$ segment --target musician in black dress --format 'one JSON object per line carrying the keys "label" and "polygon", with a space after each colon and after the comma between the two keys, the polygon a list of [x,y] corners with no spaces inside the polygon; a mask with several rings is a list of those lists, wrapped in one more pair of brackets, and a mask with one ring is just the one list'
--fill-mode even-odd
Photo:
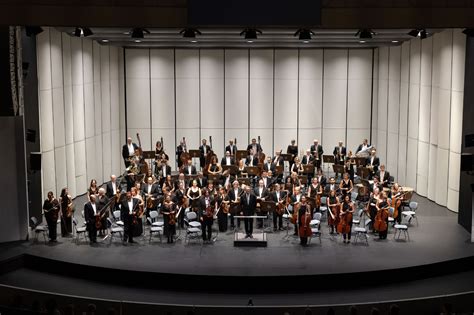
{"label": "musician in black dress", "polygon": [[139,204],[139,200],[135,198],[132,198],[132,194],[129,190],[126,194],[126,199],[122,202],[121,207],[121,219],[124,223],[124,235],[123,242],[135,243],[133,239],[133,232],[134,228],[133,219],[134,213],[136,213]]}
{"label": "musician in black dress", "polygon": [[95,194],[90,196],[90,201],[85,204],[84,207],[84,217],[89,235],[90,243],[91,245],[95,243],[97,243],[97,233],[96,220],[96,216],[99,215],[99,211],[98,206],[96,202],[96,198]]}
{"label": "musician in black dress", "polygon": [[368,202],[366,211],[367,211],[369,215],[371,220],[371,224],[372,230],[373,232],[373,224],[375,221],[375,217],[377,213],[377,208],[376,206],[379,200],[380,196],[380,191],[378,187],[376,187],[371,194]]}
{"label": "musician in black dress", "polygon": [[276,208],[274,212],[273,213],[273,227],[274,231],[279,230],[283,230],[283,215],[286,211],[286,206],[285,208],[286,202],[287,192],[281,190],[281,186],[277,183],[274,187],[275,188],[273,192],[271,194],[272,199],[275,203],[276,204]]}
{"label": "musician in black dress", "polygon": [[218,207],[217,219],[218,221],[219,232],[226,232],[228,228],[228,223],[227,216],[228,218],[229,200],[226,190],[224,187],[220,187],[215,201]]}
{"label": "musician in black dress", "polygon": [[387,238],[388,230],[388,216],[389,218],[388,210],[390,206],[387,201],[387,197],[385,193],[383,191],[380,195],[380,198],[378,204],[376,205],[377,211],[381,217],[382,217],[385,222],[386,227],[384,230],[380,230],[378,231],[379,239],[385,239]]}
{"label": "musician in black dress", "polygon": [[212,230],[213,220],[215,208],[215,204],[213,199],[210,195],[208,189],[203,189],[203,195],[200,200],[199,203],[200,206],[199,215],[201,223],[202,233],[202,237],[204,242],[210,242],[212,238]]}
{"label": "musician in black dress", "polygon": [[50,242],[57,242],[57,224],[58,216],[60,208],[59,202],[54,196],[53,192],[51,191],[47,193],[47,198],[43,204],[43,210],[48,227],[49,235]]}
{"label": "musician in black dress", "polygon": [[[344,163],[346,155],[346,147],[343,146],[343,141],[339,141],[337,146],[334,148],[333,153],[336,165],[344,165]],[[335,176],[338,177],[338,173],[336,173]]]}
{"label": "musician in black dress", "polygon": [[[297,155],[298,157],[298,147],[295,140],[291,140],[291,144],[287,146],[287,151],[286,153],[291,155],[290,163],[290,169],[294,162],[294,159]],[[281,166],[283,164],[282,162]]]}
{"label": "musician in black dress", "polygon": [[[246,216],[251,216],[255,215],[257,200],[255,195],[251,193],[251,189],[250,185],[245,187],[245,192],[241,198],[241,215]],[[244,219],[246,238],[253,238],[253,218],[244,218]]]}
{"label": "musician in black dress", "polygon": [[184,209],[188,207],[188,200],[186,194],[186,190],[184,186],[184,183],[180,183],[177,190],[174,191],[174,200],[175,204],[177,204],[178,208],[182,207],[183,208],[180,212],[178,216],[178,222],[181,228],[184,228]]}
{"label": "musician in black dress", "polygon": [[199,201],[200,198],[202,193],[201,194],[201,189],[198,187],[197,182],[196,180],[193,180],[192,185],[188,190],[187,193],[187,197],[189,200],[191,208],[193,211],[197,212],[200,206]]}
{"label": "musician in black dress", "polygon": [[322,198],[323,189],[321,185],[319,183],[317,177],[313,177],[311,183],[308,188],[307,195],[314,203],[314,211],[319,212],[320,210],[321,196]]}
{"label": "musician in black dress", "polygon": [[343,198],[347,195],[351,196],[351,195],[353,188],[353,184],[349,177],[349,175],[348,173],[344,173],[343,178],[340,183],[339,187],[342,194],[342,198]]}
{"label": "musician in black dress", "polygon": [[[171,197],[168,193],[165,197],[164,201],[162,205],[161,213],[163,214],[164,222],[164,235],[167,236],[167,243],[173,243],[174,239],[174,235],[176,234],[176,205],[171,199]],[[180,211],[184,213],[184,209]]]}
{"label": "musician in black dress", "polygon": [[347,215],[352,214],[353,214],[355,210],[355,206],[353,202],[351,201],[350,196],[351,195],[347,194],[343,197],[343,202],[341,206],[340,215],[340,220],[346,220],[348,227],[349,225],[349,230],[347,233],[343,233],[343,239],[344,243],[350,243],[351,238],[352,226],[352,219],[348,220],[347,219]]}
{"label": "musician in black dress", "polygon": [[309,216],[309,220],[311,220],[312,216],[312,214],[311,216],[312,210],[311,211],[310,206],[307,202],[307,197],[303,195],[301,199],[301,203],[298,210],[298,221],[297,219],[298,225],[302,227],[301,228],[298,232],[300,239],[300,245],[305,246],[308,244],[308,237],[304,231],[302,234],[302,230],[309,229],[310,229],[308,222],[306,222],[305,226],[303,223],[303,218],[307,215]]}
{"label": "musician in black dress", "polygon": [[62,237],[66,237],[71,235],[72,233],[72,221],[73,205],[71,196],[68,193],[68,188],[66,187],[64,188],[63,188],[60,195],[61,215],[61,231]]}

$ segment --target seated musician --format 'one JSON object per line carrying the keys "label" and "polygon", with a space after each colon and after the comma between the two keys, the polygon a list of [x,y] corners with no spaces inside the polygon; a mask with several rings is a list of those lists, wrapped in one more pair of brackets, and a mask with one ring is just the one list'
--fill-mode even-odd
{"label": "seated musician", "polygon": [[135,150],[138,148],[137,144],[132,142],[132,138],[130,137],[127,138],[127,142],[124,146],[123,144],[122,153],[122,155],[124,162],[126,168],[130,166],[130,162],[129,158],[133,156],[135,154]]}
{"label": "seated musician", "polygon": [[203,189],[203,194],[199,201],[199,216],[201,223],[202,233],[202,237],[204,242],[211,242],[212,236],[212,228],[214,216],[215,208],[215,204],[214,200],[207,189]]}
{"label": "seated musician", "polygon": [[265,161],[263,165],[263,171],[270,171],[274,172],[276,167],[276,165],[272,162],[272,158],[269,156],[268,156]]}
{"label": "seated musician", "polygon": [[193,180],[192,185],[187,191],[187,197],[190,202],[191,209],[196,212],[198,211],[199,207],[199,199],[201,196],[201,190],[198,186],[198,184],[196,180]]}
{"label": "seated musician", "polygon": [[[239,183],[236,179],[232,184],[232,188],[229,190],[228,194],[230,205],[236,205],[234,206],[240,205],[240,197],[242,193],[242,189],[240,187]],[[230,217],[231,225],[231,229],[235,229],[234,215],[232,212]],[[238,219],[237,222],[237,226],[240,227],[240,219]]]}
{"label": "seated musician", "polygon": [[263,151],[261,145],[258,143],[257,142],[255,138],[254,137],[251,141],[251,143],[247,146],[247,150],[249,155],[252,153],[250,152],[254,152],[255,155],[257,155]]}
{"label": "seated musician", "polygon": [[90,243],[91,245],[98,242],[97,241],[96,216],[100,213],[97,207],[96,200],[96,194],[95,196],[94,194],[90,196],[90,201],[85,204],[84,207],[84,217],[86,224],[87,230],[89,234]]}
{"label": "seated musician", "polygon": [[246,160],[246,165],[249,166],[258,166],[258,164],[259,160],[257,154],[256,156],[256,151],[254,151],[252,150],[248,156]]}
{"label": "seated musician", "polygon": [[380,183],[383,187],[388,187],[389,182],[390,178],[390,174],[389,172],[385,170],[385,166],[386,165],[382,164],[380,166],[380,170],[375,174],[378,176]]}
{"label": "seated musician", "polygon": [[294,162],[294,159],[297,155],[298,157],[298,147],[295,140],[291,140],[291,144],[287,146],[287,154],[290,154],[291,156],[290,163],[289,161],[290,167],[292,166]]}
{"label": "seated musician", "polygon": [[172,175],[168,174],[165,179],[161,187],[162,192],[163,191],[166,189],[168,192],[173,193],[175,190],[176,189],[171,176]]}
{"label": "seated musician", "polygon": [[279,230],[283,230],[283,222],[282,218],[286,211],[284,207],[286,204],[287,191],[285,191],[281,190],[281,186],[278,183],[274,185],[274,190],[271,194],[272,199],[276,204],[276,209],[273,213],[273,227],[274,231]]}
{"label": "seated musician", "polygon": [[[208,181],[206,177],[205,178],[202,172],[198,172],[196,179],[198,187],[202,189],[206,187],[208,183]],[[192,186],[192,181],[193,183],[192,179],[189,184],[189,186]]]}
{"label": "seated musician", "polygon": [[222,172],[222,168],[220,164],[219,164],[216,156],[215,155],[211,157],[211,160],[207,170],[209,174],[214,175],[220,175]]}
{"label": "seated musician", "polygon": [[319,140],[315,139],[313,142],[313,145],[311,145],[310,149],[315,159],[315,166],[318,170],[319,169],[321,168],[321,164],[322,156],[324,152],[322,147],[323,146],[319,144]]}
{"label": "seated musician", "polygon": [[370,179],[377,174],[379,165],[380,165],[380,161],[378,157],[376,155],[376,150],[374,149],[372,149],[369,156],[366,161],[366,166],[369,170],[369,177]]}
{"label": "seated musician", "polygon": [[238,168],[238,172],[237,176],[240,177],[248,177],[248,173],[246,172],[245,167],[246,167],[243,159],[239,161]]}
{"label": "seated musician", "polygon": [[276,183],[279,183],[278,177],[274,177],[274,173],[272,171],[268,171],[267,173],[266,171],[268,180],[270,183],[271,184],[267,187],[270,188]]}
{"label": "seated musician", "polygon": [[226,188],[222,187],[220,187],[218,193],[215,198],[218,209],[217,217],[218,221],[219,232],[226,232],[228,228],[228,218],[227,220],[228,215],[227,210],[228,212],[229,199],[227,193]]}
{"label": "seated musician", "polygon": [[171,166],[168,165],[168,160],[166,159],[160,159],[155,169],[155,173],[158,178],[159,178],[161,183],[165,180],[168,175],[171,175]]}
{"label": "seated musician", "polygon": [[152,177],[148,177],[147,179],[147,183],[142,187],[142,195],[144,196],[146,204],[146,213],[148,217],[150,211],[155,210],[157,205],[156,200],[161,193],[161,190],[158,184],[153,182],[153,178]]}
{"label": "seated musician", "polygon": [[368,144],[368,140],[366,139],[364,139],[362,144],[359,145],[355,153],[357,154],[358,153],[362,151],[363,152],[367,150],[370,146],[370,144]]}
{"label": "seated musician", "polygon": [[321,198],[323,193],[323,189],[321,185],[319,183],[317,177],[313,177],[315,178],[312,178],[311,183],[308,188],[307,195],[314,203],[315,207],[315,208],[311,210],[315,210],[316,212],[320,212],[320,208]]}
{"label": "seated musician", "polygon": [[333,190],[337,193],[335,194],[338,195],[340,194],[340,190],[338,185],[337,185],[334,177],[330,177],[329,184],[326,185],[326,195],[329,195],[330,191]]}
{"label": "seated musician", "polygon": [[221,161],[221,165],[230,166],[230,165],[234,165],[235,163],[234,157],[231,155],[230,151],[226,151],[225,153],[225,157],[223,157]]}
{"label": "seated musician", "polygon": [[[256,211],[260,211],[260,206],[261,206],[260,202],[265,201],[268,196],[269,193],[267,187],[264,186],[264,182],[261,178],[258,182],[258,186],[254,189],[254,193],[257,198],[257,206],[258,210]],[[262,228],[263,226],[263,219],[259,219],[257,220],[258,226],[258,228]]]}
{"label": "seated musician", "polygon": [[[343,141],[339,141],[337,146],[334,148],[333,153],[336,165],[344,165],[345,163],[346,151],[346,147],[343,146]],[[338,173],[336,173],[335,176],[338,177]]]}
{"label": "seated musician", "polygon": [[272,159],[272,164],[276,166],[283,166],[284,164],[284,160],[282,156],[281,155],[281,150],[275,152],[275,156]]}
{"label": "seated musician", "polygon": [[182,184],[185,190],[186,189],[187,191],[188,186],[188,182],[187,184],[184,173],[179,173],[178,178],[175,183],[175,190],[179,189],[179,186]]}
{"label": "seated musician", "polygon": [[199,148],[200,154],[200,167],[203,168],[205,167],[207,154],[211,151],[211,149],[209,145],[207,145],[207,141],[206,139],[202,139],[202,143]]}
{"label": "seated musician", "polygon": [[316,174],[317,179],[318,177],[318,182],[322,187],[324,192],[327,182],[326,178],[323,174],[323,173],[322,169],[317,169]]}
{"label": "seated musician", "polygon": [[197,173],[196,167],[192,164],[192,160],[190,158],[187,162],[187,165],[183,166],[183,168],[182,172],[186,175],[196,175]]}
{"label": "seated musician", "polygon": [[[301,199],[303,195],[301,192],[300,187],[295,187],[294,190],[293,194],[290,197],[291,202],[293,211],[295,210],[294,208],[296,204],[301,202]],[[294,226],[294,235],[297,236],[298,234],[298,226],[297,222]]]}
{"label": "seated musician", "polygon": [[[226,146],[225,151],[230,153],[230,156],[234,157],[236,154],[237,150],[237,146],[235,145],[233,140],[229,140],[229,145]],[[223,162],[222,164],[224,165]]]}

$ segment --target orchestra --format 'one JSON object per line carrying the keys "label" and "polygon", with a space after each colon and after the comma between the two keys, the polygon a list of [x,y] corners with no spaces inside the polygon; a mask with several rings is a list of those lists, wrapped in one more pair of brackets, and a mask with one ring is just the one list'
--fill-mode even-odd
{"label": "orchestra", "polygon": [[[336,171],[330,176],[322,168],[324,149],[316,138],[300,157],[296,141],[292,140],[284,155],[278,148],[273,155],[266,156],[260,144],[260,137],[252,139],[248,145],[246,157],[237,152],[236,139],[230,139],[222,157],[217,157],[212,148],[212,139],[202,139],[196,155],[191,156],[184,137],[176,149],[177,171],[173,171],[163,145],[163,138],[155,144],[154,152],[145,156],[138,136],[138,146],[129,136],[122,148],[125,170],[122,176],[111,175],[109,180],[102,189],[93,178],[90,183],[83,214],[91,245],[97,243],[97,234],[105,236],[110,226],[107,218],[113,218],[113,210],[119,210],[124,229],[123,242],[134,243],[134,237],[144,235],[143,214],[149,217],[151,211],[158,211],[163,219],[164,234],[169,244],[176,240],[176,229],[186,229],[186,212],[194,211],[201,225],[203,243],[212,243],[213,226],[216,221],[218,231],[223,233],[240,231],[240,220],[244,221],[245,239],[253,239],[254,229],[264,230],[267,218],[270,222],[269,227],[275,233],[284,230],[284,222],[294,225],[294,236],[298,236],[301,245],[306,246],[312,234],[310,224],[315,213],[321,212],[324,204],[329,234],[340,234],[344,243],[351,243],[352,217],[357,208],[370,220],[369,229],[383,240],[387,237],[389,217],[395,222],[401,223],[401,204],[406,201],[408,195],[394,179],[376,154],[376,150],[365,138],[352,155],[341,140],[332,149],[333,164],[345,167],[340,179]],[[72,233],[73,201],[65,187],[57,200],[50,191],[43,205],[43,211],[48,225],[50,241],[56,242],[56,223],[59,218],[62,236],[66,237]],[[355,172],[355,168],[368,169],[367,178]],[[361,163],[356,164],[354,159],[363,159]],[[258,217],[255,225],[254,218],[257,213]],[[235,216],[240,216],[235,223]]]}

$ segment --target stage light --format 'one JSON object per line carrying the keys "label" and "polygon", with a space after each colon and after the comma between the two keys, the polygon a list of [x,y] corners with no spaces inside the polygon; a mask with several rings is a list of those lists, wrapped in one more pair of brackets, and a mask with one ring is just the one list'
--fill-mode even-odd
{"label": "stage light", "polygon": [[424,39],[427,38],[427,33],[425,29],[414,29],[409,32],[408,31],[408,35],[412,36],[413,37],[420,37],[420,39]]}
{"label": "stage light", "polygon": [[108,43],[110,41],[107,39],[102,39],[103,44],[104,43]]}
{"label": "stage light", "polygon": [[183,35],[183,39],[184,38],[194,39],[196,36],[196,34],[202,35],[202,34],[199,30],[192,28],[186,28],[182,30],[179,33]]}
{"label": "stage light", "polygon": [[312,39],[312,35],[316,35],[309,29],[298,29],[294,35],[295,36],[299,36],[299,40],[304,41],[302,42],[307,43]]}
{"label": "stage light", "polygon": [[26,34],[28,37],[35,36],[43,32],[43,29],[41,27],[37,26],[26,26],[25,28]]}
{"label": "stage light", "polygon": [[74,36],[79,37],[86,37],[92,35],[93,35],[93,33],[90,28],[84,27],[76,27],[74,32]]}
{"label": "stage light", "polygon": [[464,33],[466,36],[470,37],[474,37],[474,29],[472,28],[467,28],[465,29],[464,29],[462,33]]}
{"label": "stage light", "polygon": [[369,29],[360,29],[355,35],[355,36],[360,38],[361,39],[372,39],[375,34],[376,36],[376,34],[373,30]]}
{"label": "stage light", "polygon": [[244,37],[247,41],[248,43],[252,43],[253,41],[257,39],[257,33],[262,34],[262,33],[260,30],[252,28],[245,28],[240,34],[240,36],[245,35],[245,37]]}
{"label": "stage light", "polygon": [[131,32],[131,37],[134,38],[144,38],[144,33],[150,34],[150,31],[144,28],[133,28]]}

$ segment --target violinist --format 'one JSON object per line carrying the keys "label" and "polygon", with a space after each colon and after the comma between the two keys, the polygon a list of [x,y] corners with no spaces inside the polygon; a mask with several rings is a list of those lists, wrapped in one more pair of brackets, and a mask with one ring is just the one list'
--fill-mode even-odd
{"label": "violinist", "polygon": [[165,179],[162,185],[162,190],[163,192],[166,188],[170,193],[173,193],[175,190],[175,186],[173,182],[172,178],[170,174],[168,174]]}
{"label": "violinist", "polygon": [[[264,185],[264,183],[262,179],[260,179],[258,183],[258,188],[257,186],[254,190],[254,193],[257,199],[257,207],[259,212],[260,212],[261,206],[261,202],[266,200],[266,197],[267,199],[269,193],[267,188]],[[263,219],[258,219],[258,228],[262,228],[263,226]]]}
{"label": "violinist", "polygon": [[[230,189],[228,193],[229,201],[231,206],[236,207],[240,206],[240,196],[241,196],[243,192],[239,185],[239,183],[236,179],[232,184],[232,189]],[[235,229],[234,214],[231,213],[230,219],[231,223],[231,229]],[[237,219],[237,225],[240,229],[240,225],[241,219]]]}
{"label": "violinist", "polygon": [[192,166],[192,161],[193,160],[189,159],[186,166],[183,166],[183,173],[186,175],[196,175],[197,173],[196,168],[193,164]]}
{"label": "violinist", "polygon": [[311,184],[309,185],[307,193],[307,197],[308,197],[315,201],[315,211],[318,212],[320,211],[321,199],[323,193],[323,189],[321,185],[319,183],[317,177],[313,177],[315,178],[312,178]]}
{"label": "violinist", "polygon": [[234,165],[235,163],[234,157],[231,155],[230,151],[226,151],[225,156],[226,157],[223,157],[221,161],[221,165],[230,166],[230,165]]}
{"label": "violinist", "polygon": [[61,231],[62,237],[66,237],[71,235],[72,233],[72,224],[73,206],[72,199],[68,192],[68,187],[64,187],[61,192],[59,202],[60,200],[61,212],[60,210],[61,216]]}
{"label": "violinist", "polygon": [[388,224],[389,210],[390,206],[387,201],[387,197],[385,193],[382,192],[379,200],[376,206],[377,212],[375,219],[374,226],[375,230],[377,230],[380,239],[385,239],[387,238],[388,228]]}
{"label": "violinist", "polygon": [[193,211],[197,212],[199,208],[199,200],[201,196],[201,189],[199,188],[196,180],[193,180],[192,185],[187,191],[186,197],[190,200],[190,204]]}
{"label": "violinist", "polygon": [[135,150],[138,148],[137,144],[132,142],[132,138],[130,137],[127,138],[127,142],[124,146],[123,144],[122,152],[122,156],[124,160],[125,167],[128,168],[130,165],[130,160],[129,158],[133,156],[135,154]]}
{"label": "violinist", "polygon": [[109,201],[109,199],[105,194],[105,189],[103,188],[99,188],[98,190],[98,194],[96,200],[98,214],[102,215],[99,233],[100,236],[104,236],[107,232],[107,225],[108,209],[105,209]]}
{"label": "violinist", "polygon": [[96,202],[96,194],[95,196],[94,194],[90,196],[90,200],[84,206],[84,217],[88,233],[89,233],[90,244],[93,245],[91,244],[97,243],[97,237],[96,220],[96,216],[99,215],[99,211]]}
{"label": "violinist", "polygon": [[88,200],[90,200],[90,197],[92,194],[97,195],[98,193],[97,181],[94,179],[92,179],[90,183],[90,185],[87,194]]}
{"label": "violinist", "polygon": [[220,175],[222,172],[222,168],[220,164],[219,164],[217,160],[217,155],[216,157],[215,155],[211,157],[211,160],[207,170],[209,174],[214,175]]}
{"label": "violinist", "polygon": [[306,153],[302,158],[302,160],[301,162],[303,165],[314,164],[314,156],[311,155],[311,152],[309,148],[308,150],[307,148]]}
{"label": "violinist", "polygon": [[380,169],[377,173],[380,183],[383,187],[388,187],[390,177],[390,173],[389,172],[385,170],[385,165],[383,164],[380,165]]}
{"label": "violinist", "polygon": [[200,165],[201,169],[203,169],[206,163],[206,159],[207,155],[211,150],[210,146],[208,144],[207,146],[207,141],[206,139],[202,139],[202,143],[199,148],[200,154]]}
{"label": "violinist", "polygon": [[109,199],[110,198],[114,197],[117,193],[121,191],[120,183],[117,182],[117,179],[115,175],[111,175],[110,178],[110,182],[107,183],[106,188],[106,195]]}
{"label": "violinist", "polygon": [[47,195],[47,199],[43,202],[43,210],[48,227],[50,242],[57,242],[57,223],[60,206],[59,202],[54,196],[53,192],[49,191]]}
{"label": "violinist", "polygon": [[339,187],[342,194],[342,198],[344,198],[348,194],[350,198],[353,188],[353,184],[349,177],[349,175],[348,173],[344,173],[343,178],[340,183]]}
{"label": "violinist", "polygon": [[226,189],[224,187],[220,187],[216,199],[216,204],[218,207],[218,211],[217,216],[218,222],[219,232],[226,232],[228,228],[228,220],[227,220],[229,209],[229,199],[227,195]]}
{"label": "violinist", "polygon": [[163,214],[164,222],[164,233],[167,237],[167,243],[173,243],[174,237],[176,233],[176,207],[175,203],[171,200],[171,196],[169,193],[167,196],[166,194],[164,201],[162,205],[161,213]]}
{"label": "violinist", "polygon": [[132,192],[128,191],[126,194],[126,199],[122,202],[121,207],[121,219],[124,223],[124,235],[123,242],[135,243],[133,240],[133,232],[134,228],[133,219],[133,215],[135,215],[137,208],[139,204],[139,200],[135,198],[132,198]]}
{"label": "violinist", "polygon": [[377,175],[373,177],[373,184],[369,186],[369,191],[373,192],[377,188],[378,188],[380,192],[381,191],[383,190],[383,186],[381,185],[379,181],[379,177]]}
{"label": "violinist", "polygon": [[273,179],[268,175],[273,173],[271,171],[267,172],[268,171],[263,171],[261,177],[262,182],[263,180],[263,186],[268,189],[270,189],[273,185]]}
{"label": "violinist", "polygon": [[[237,151],[237,147],[233,140],[229,140],[229,145],[226,146],[225,151],[230,153],[230,156],[234,157],[235,156]],[[225,164],[223,163],[222,163],[223,165]]]}
{"label": "violinist", "polygon": [[318,169],[316,172],[316,176],[318,180],[318,182],[322,187],[324,192],[327,183],[327,179],[326,178],[323,174],[323,173],[322,169]]}
{"label": "violinist", "polygon": [[[291,204],[294,212],[295,210],[296,212],[295,208],[301,201],[303,195],[301,194],[300,187],[296,187],[295,186],[294,191],[290,198]],[[294,226],[294,236],[298,236],[298,223],[295,223]]]}
{"label": "violinist", "polygon": [[338,232],[343,234],[343,243],[350,243],[351,238],[352,224],[352,217],[355,210],[355,205],[351,200],[349,194],[345,194],[343,198],[343,202],[340,207],[338,230]]}
{"label": "violinist", "polygon": [[377,212],[377,210],[376,206],[379,201],[380,197],[380,191],[378,187],[376,187],[371,194],[369,198],[369,201],[367,205],[366,212],[369,216],[371,220],[372,224],[372,231],[374,231],[373,226]]}
{"label": "violinist", "polygon": [[312,211],[310,206],[307,202],[306,196],[302,196],[300,205],[298,211],[298,221],[299,229],[298,234],[300,238],[300,245],[307,246],[308,242],[308,237],[312,236],[312,231],[310,225],[312,218]]}
{"label": "violinist", "polygon": [[210,195],[208,189],[203,189],[203,195],[199,202],[200,210],[199,215],[201,223],[202,233],[202,237],[204,242],[210,242],[212,237],[212,227],[213,223],[215,206],[213,198]]}
{"label": "violinist", "polygon": [[231,186],[234,179],[232,175],[231,175],[229,170],[227,170],[223,172],[223,174],[221,182],[223,187],[225,187],[226,190],[230,189]]}
{"label": "violinist", "polygon": [[327,200],[328,210],[328,224],[330,228],[330,234],[333,234],[339,222],[339,215],[340,203],[339,199],[336,195],[336,191],[335,190],[331,190],[329,194],[329,196]]}
{"label": "violinist", "polygon": [[179,213],[178,220],[179,224],[181,228],[184,228],[184,209],[188,207],[188,200],[186,194],[186,189],[185,191],[184,183],[180,183],[177,190],[175,190],[174,198],[174,202],[176,203],[178,207],[183,207],[182,211]]}
{"label": "violinist", "polygon": [[276,209],[273,213],[273,227],[274,231],[279,230],[283,230],[283,222],[282,218],[286,208],[286,204],[287,192],[281,190],[281,186],[278,183],[274,185],[274,190],[271,196],[276,205]]}

